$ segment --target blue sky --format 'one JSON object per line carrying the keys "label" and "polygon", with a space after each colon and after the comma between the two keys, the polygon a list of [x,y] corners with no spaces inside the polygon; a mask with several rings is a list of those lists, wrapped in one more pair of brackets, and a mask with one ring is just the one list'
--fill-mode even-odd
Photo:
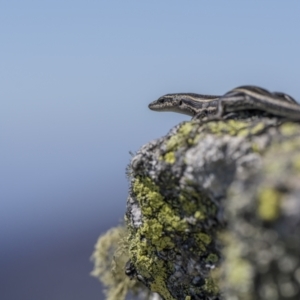
{"label": "blue sky", "polygon": [[128,185],[125,175],[125,168],[130,159],[129,151],[135,151],[146,142],[166,134],[171,127],[188,118],[184,116],[170,113],[156,113],[148,110],[147,104],[163,94],[177,92],[192,92],[208,94],[222,94],[235,87],[244,84],[253,84],[272,90],[287,92],[296,99],[300,99],[299,79],[300,75],[300,1],[176,1],[0,1],[0,97],[1,101],[0,124],[1,157],[0,162],[1,198],[0,221],[0,238],[6,246],[1,248],[0,258],[5,256],[18,245],[27,241],[29,248],[50,236],[75,234],[83,226],[87,230],[101,219],[111,226],[118,223],[125,209]]}
{"label": "blue sky", "polygon": [[[136,1],[25,1],[2,2],[0,9],[1,64],[0,73],[2,107],[1,112],[1,145],[3,178],[1,222],[33,222],[32,214],[40,213],[45,219],[51,219],[56,210],[65,211],[65,218],[73,218],[72,211],[66,211],[72,204],[72,195],[93,190],[98,194],[101,207],[106,207],[113,214],[116,202],[121,212],[125,204],[125,198],[119,198],[111,190],[123,191],[125,197],[127,186],[124,169],[129,160],[128,150],[135,151],[143,144],[166,133],[171,127],[187,117],[179,115],[155,113],[147,109],[147,104],[164,93],[184,91],[217,94],[242,84],[255,84],[269,89],[287,92],[299,100],[300,51],[299,20],[300,4],[296,1],[249,2],[233,1],[224,2],[192,1],[184,5],[181,1],[140,2]],[[86,200],[79,205],[89,216],[90,210],[85,207]],[[19,226],[14,224],[16,235]]]}

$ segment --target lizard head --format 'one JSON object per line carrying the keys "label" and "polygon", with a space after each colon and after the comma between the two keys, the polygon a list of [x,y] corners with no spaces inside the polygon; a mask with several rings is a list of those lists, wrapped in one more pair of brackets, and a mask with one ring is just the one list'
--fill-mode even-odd
{"label": "lizard head", "polygon": [[194,116],[195,112],[192,105],[191,106],[191,102],[189,94],[167,94],[163,96],[162,96],[148,105],[149,109],[156,111],[167,111],[180,113],[185,114],[192,116]]}

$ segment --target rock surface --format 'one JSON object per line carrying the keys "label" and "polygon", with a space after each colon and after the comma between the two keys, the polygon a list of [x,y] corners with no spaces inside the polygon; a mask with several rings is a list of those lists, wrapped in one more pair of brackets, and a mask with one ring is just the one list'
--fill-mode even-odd
{"label": "rock surface", "polygon": [[142,147],[133,158],[128,169],[128,173],[131,186],[127,203],[126,222],[126,231],[120,244],[116,248],[123,249],[121,257],[128,259],[126,270],[127,274],[135,284],[128,288],[137,292],[137,297],[146,292],[143,287],[159,294],[162,299],[202,299],[206,300],[237,299],[245,300],[272,299],[300,299],[300,125],[273,117],[262,115],[254,115],[235,120],[213,121],[205,123],[198,121],[184,122],[172,129],[169,134]]}

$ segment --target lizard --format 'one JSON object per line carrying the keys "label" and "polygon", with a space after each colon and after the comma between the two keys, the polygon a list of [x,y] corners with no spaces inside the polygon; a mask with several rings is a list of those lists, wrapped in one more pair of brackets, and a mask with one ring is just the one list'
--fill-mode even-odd
{"label": "lizard", "polygon": [[277,116],[285,117],[289,119],[300,120],[300,105],[290,95],[280,92],[269,92],[268,90],[255,86],[241,86],[231,90],[222,96],[218,95],[206,95],[191,93],[183,93],[167,94],[161,97],[157,100],[150,103],[148,107],[152,110],[157,111],[171,111],[181,113],[192,116],[192,119],[200,119],[207,118],[208,120],[212,118],[215,119],[221,118],[228,113],[244,110],[260,110],[271,114]]}

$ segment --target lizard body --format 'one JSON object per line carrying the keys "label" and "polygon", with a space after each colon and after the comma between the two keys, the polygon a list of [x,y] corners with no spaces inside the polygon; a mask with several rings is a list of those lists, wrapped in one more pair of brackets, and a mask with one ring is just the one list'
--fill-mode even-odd
{"label": "lizard body", "polygon": [[186,114],[191,116],[195,119],[201,119],[205,117],[217,117],[221,118],[227,113],[245,110],[260,110],[278,116],[284,117],[295,120],[300,120],[300,105],[290,96],[284,93],[278,92],[274,92],[272,93],[262,88],[254,86],[241,86],[231,90],[222,96],[196,94],[192,93],[187,93],[167,94],[154,101],[149,104],[149,109],[157,111],[171,111]]}

